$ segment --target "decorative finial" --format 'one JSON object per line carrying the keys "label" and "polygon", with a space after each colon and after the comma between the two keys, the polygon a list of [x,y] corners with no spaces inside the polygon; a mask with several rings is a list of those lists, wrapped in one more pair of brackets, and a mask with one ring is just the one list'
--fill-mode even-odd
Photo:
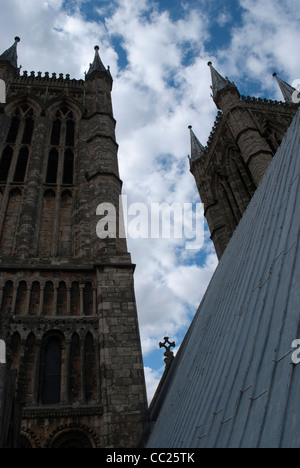
{"label": "decorative finial", "polygon": [[172,342],[172,344],[169,340],[169,337],[164,337],[164,343],[161,343],[160,341],[159,346],[160,348],[164,347],[166,350],[164,354],[165,357],[164,361],[167,367],[172,363],[174,357],[173,352],[169,349],[175,347],[175,342]]}
{"label": "decorative finial", "polygon": [[99,49],[100,49],[98,45],[97,44],[94,48],[94,50],[99,51]]}
{"label": "decorative finial", "polygon": [[210,60],[207,65],[210,66],[212,65],[212,62]]}
{"label": "decorative finial", "polygon": [[192,125],[189,125],[188,128],[189,129],[191,130],[192,129]]}
{"label": "decorative finial", "polygon": [[286,103],[292,104],[299,103],[298,97],[299,95],[296,89],[280,78],[277,74],[278,73],[273,73],[273,77],[276,78],[277,81]]}
{"label": "decorative finial", "polygon": [[20,37],[17,36],[13,39],[15,39],[15,42],[20,42]]}

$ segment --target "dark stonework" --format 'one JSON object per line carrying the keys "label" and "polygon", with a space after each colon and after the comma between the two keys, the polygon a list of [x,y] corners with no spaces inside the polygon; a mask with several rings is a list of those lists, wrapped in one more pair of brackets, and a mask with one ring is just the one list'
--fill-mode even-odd
{"label": "dark stonework", "polygon": [[[213,87],[213,95],[217,106],[219,110],[217,118],[206,147],[199,150],[200,142],[196,142],[198,146],[193,145],[196,137],[192,133],[192,146],[191,169],[205,210],[205,214],[217,255],[221,257],[252,197],[280,144],[297,111],[299,106],[291,102],[279,102],[241,96],[235,86],[223,78],[212,67]],[[213,86],[218,86],[217,93]]]}
{"label": "dark stonework", "polygon": [[100,219],[96,214],[97,206],[102,203],[112,203],[118,211],[122,185],[119,175],[115,124],[111,101],[112,79],[110,73],[99,63],[97,49],[94,65],[84,80],[71,80],[69,76],[25,72],[21,75],[19,69],[0,59],[0,77],[6,81],[8,91],[6,104],[0,105],[0,155],[9,162],[2,165],[0,178],[0,313],[4,321],[11,310],[11,322],[6,326],[10,368],[17,373],[17,382],[23,406],[21,447],[44,448],[136,447],[142,433],[141,412],[147,408],[146,394],[133,280],[134,269],[125,239],[98,239],[95,226]]}

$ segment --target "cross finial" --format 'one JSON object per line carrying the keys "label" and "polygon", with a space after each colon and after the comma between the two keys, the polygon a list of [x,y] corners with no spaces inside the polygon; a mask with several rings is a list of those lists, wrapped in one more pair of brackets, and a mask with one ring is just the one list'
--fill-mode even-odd
{"label": "cross finial", "polygon": [[169,349],[174,348],[175,348],[175,342],[171,342],[169,341],[169,337],[164,337],[164,343],[160,342],[159,345],[160,348],[164,347],[166,350],[164,354],[165,357],[164,362],[165,362],[167,367],[170,365],[174,357],[173,352]]}

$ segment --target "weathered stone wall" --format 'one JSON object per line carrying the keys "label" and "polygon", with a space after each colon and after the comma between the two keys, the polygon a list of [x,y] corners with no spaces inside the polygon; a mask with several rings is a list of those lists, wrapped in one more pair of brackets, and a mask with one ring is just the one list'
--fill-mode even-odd
{"label": "weathered stone wall", "polygon": [[[98,239],[96,228],[99,217],[95,212],[100,203],[111,203],[116,209],[117,221],[119,217],[119,201],[122,185],[119,175],[115,127],[111,99],[112,79],[104,72],[94,74],[84,81],[56,75],[14,72],[9,65],[0,64],[0,75],[8,79],[7,105],[0,105],[0,155],[9,146],[12,152],[12,159],[6,179],[0,181],[0,313],[9,333],[9,365],[18,372],[18,383],[24,405],[22,427],[22,447],[135,447],[142,433],[141,412],[147,407],[142,357],[133,282],[134,267],[127,249],[126,238]],[[46,391],[50,351],[54,353],[57,376],[52,402]],[[29,153],[23,181],[15,181],[15,171],[22,147]],[[66,150],[74,154],[74,174],[64,183],[65,159]],[[34,123],[30,141],[23,142],[28,112]],[[52,165],[51,182],[47,182],[51,150],[57,155],[57,168]],[[66,137],[68,118],[73,121],[75,130],[74,141]],[[10,142],[8,136],[14,118],[18,120],[18,130]],[[55,119],[61,122],[55,130],[53,123]]]}
{"label": "weathered stone wall", "polygon": [[220,93],[218,104],[222,112],[219,112],[215,125],[209,139],[204,155],[191,164],[191,171],[195,178],[199,193],[205,209],[205,214],[218,257],[221,257],[246,208],[280,144],[297,110],[297,105],[276,102],[259,99],[240,97],[236,89],[229,89]]}

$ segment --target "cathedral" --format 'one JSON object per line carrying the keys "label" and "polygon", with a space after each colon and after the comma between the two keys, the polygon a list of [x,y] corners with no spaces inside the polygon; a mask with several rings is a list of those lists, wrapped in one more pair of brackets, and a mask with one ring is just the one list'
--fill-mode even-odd
{"label": "cathedral", "polygon": [[[284,97],[284,102],[241,96],[237,86],[209,63],[212,79],[212,97],[219,111],[206,147],[202,145],[190,125],[191,146],[190,169],[197,186],[219,262],[217,269],[176,357],[169,362],[151,405],[147,406],[142,356],[134,290],[134,269],[124,236],[97,236],[98,204],[109,203],[118,209],[122,186],[118,166],[118,151],[111,97],[113,81],[109,69],[103,65],[96,45],[94,58],[83,80],[71,79],[69,75],[21,71],[18,66],[17,49],[20,39],[16,36],[14,44],[0,55],[0,81],[7,89],[0,103],[0,337],[6,348],[6,361],[0,361],[0,447],[35,448],[157,448],[287,446],[296,445],[298,397],[299,368],[289,361],[291,344],[299,327],[298,299],[299,279],[299,198],[298,193],[300,120],[298,92],[274,73]],[[117,221],[122,224],[122,218],[117,211]]]}
{"label": "cathedral", "polygon": [[[19,438],[2,435],[2,446],[12,445],[22,448],[63,448],[136,447],[142,431],[142,415],[147,408],[145,384],[133,279],[134,269],[125,239],[108,235],[100,239],[96,232],[98,204],[111,203],[118,209],[122,186],[118,166],[118,146],[115,136],[116,122],[113,115],[111,95],[113,82],[109,69],[104,67],[96,45],[94,58],[83,80],[71,79],[69,75],[21,71],[17,59],[17,49],[20,39],[16,36],[14,44],[0,55],[0,78],[6,87],[6,100],[0,104],[0,337],[7,344],[6,368],[15,374],[16,408],[22,407]],[[0,407],[0,421],[3,422],[3,403]]]}

